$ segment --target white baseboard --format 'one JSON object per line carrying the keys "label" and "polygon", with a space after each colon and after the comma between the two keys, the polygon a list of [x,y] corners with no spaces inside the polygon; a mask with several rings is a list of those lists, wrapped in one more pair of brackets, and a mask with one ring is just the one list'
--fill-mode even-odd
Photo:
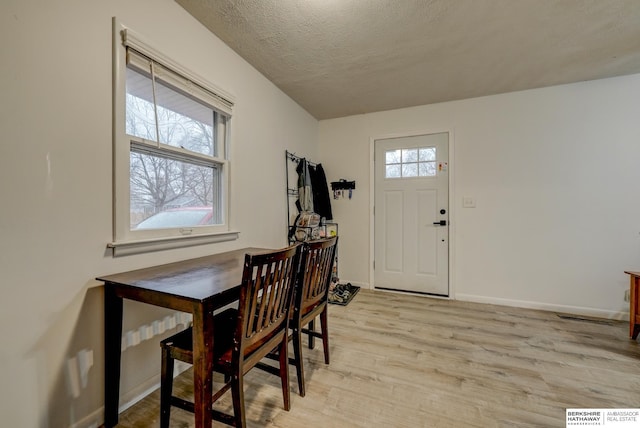
{"label": "white baseboard", "polygon": [[[121,413],[129,408],[160,387],[160,375],[155,375],[142,383],[130,391],[122,395],[118,412]],[[101,407],[81,420],[71,425],[69,428],[96,428],[104,423],[104,407]],[[174,378],[192,366],[176,360],[174,370]]]}
{"label": "white baseboard", "polygon": [[160,376],[159,374],[150,378],[133,389],[125,394],[121,395],[121,403],[119,407],[119,413],[121,413],[129,408],[157,389],[160,385]]}
{"label": "white baseboard", "polygon": [[454,298],[457,300],[506,306],[534,309],[585,316],[593,317],[616,320],[629,320],[629,312],[605,310],[595,308],[553,304],[540,302],[517,300],[465,294],[456,294]]}
{"label": "white baseboard", "polygon": [[[628,321],[630,316],[629,312],[608,310],[588,307],[583,307],[522,300],[508,299],[459,293],[449,297],[427,296],[431,298],[441,298],[472,302],[524,308],[533,309],[584,316],[614,320]],[[343,284],[348,283],[359,286],[363,289],[372,289],[369,283],[360,282],[341,279],[339,282]],[[373,289],[377,291],[407,294],[413,294],[410,292],[381,289]],[[424,296],[424,294],[417,293],[416,295]]]}
{"label": "white baseboard", "polygon": [[103,407],[93,412],[81,420],[77,422],[70,425],[69,428],[96,428],[101,425],[104,421],[104,409]]}
{"label": "white baseboard", "polygon": [[340,278],[339,283],[341,284],[345,284],[349,283],[354,286],[357,286],[363,289],[369,289],[371,288],[369,284],[369,283],[360,282],[354,281],[352,281],[345,279]]}

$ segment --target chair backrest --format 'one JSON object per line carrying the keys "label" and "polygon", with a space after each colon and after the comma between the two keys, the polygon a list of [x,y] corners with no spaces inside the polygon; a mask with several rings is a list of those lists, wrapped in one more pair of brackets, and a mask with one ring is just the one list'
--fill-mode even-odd
{"label": "chair backrest", "polygon": [[338,237],[308,242],[304,244],[296,293],[294,307],[294,317],[302,317],[311,311],[316,307],[327,301],[328,293],[331,282]]}
{"label": "chair backrest", "polygon": [[[251,355],[252,363],[246,368],[249,369],[267,353],[273,349],[281,334],[286,334],[287,325],[302,249],[302,245],[299,244],[280,250],[254,255],[247,254],[245,258],[238,310],[239,316],[235,334],[234,357],[244,361]],[[256,352],[263,347],[262,352]]]}

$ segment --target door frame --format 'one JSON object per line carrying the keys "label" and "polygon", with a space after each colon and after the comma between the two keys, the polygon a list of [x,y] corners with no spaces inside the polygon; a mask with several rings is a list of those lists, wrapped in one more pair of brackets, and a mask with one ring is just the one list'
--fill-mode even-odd
{"label": "door frame", "polygon": [[[369,289],[375,289],[375,272],[374,268],[375,250],[375,220],[374,215],[375,193],[376,182],[375,181],[375,162],[374,157],[376,140],[408,137],[444,133],[449,134],[448,143],[449,156],[448,163],[448,183],[449,209],[448,265],[449,273],[448,277],[449,283],[449,293],[448,297],[425,295],[434,298],[448,299],[455,300],[455,257],[456,205],[454,181],[455,150],[454,149],[454,133],[452,129],[441,129],[435,128],[419,131],[394,133],[377,135],[370,137],[369,150],[370,165],[369,180],[371,184],[369,187],[370,192],[369,197],[370,204],[369,209],[369,244]],[[394,292],[412,294],[411,292],[406,292],[389,290],[389,292]],[[414,293],[421,295],[421,293]]]}

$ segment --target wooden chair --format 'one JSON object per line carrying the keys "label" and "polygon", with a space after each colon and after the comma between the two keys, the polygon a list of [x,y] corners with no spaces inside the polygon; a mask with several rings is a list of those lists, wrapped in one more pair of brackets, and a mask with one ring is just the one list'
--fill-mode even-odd
{"label": "wooden chair", "polygon": [[[246,255],[239,299],[238,309],[228,309],[214,316],[214,353],[213,370],[224,374],[225,384],[213,396],[213,403],[231,388],[234,416],[212,409],[212,418],[233,426],[246,427],[244,406],[243,383],[244,375],[260,361],[264,356],[277,347],[280,351],[279,367],[285,410],[290,410],[290,398],[287,355],[288,333],[288,322],[302,246],[296,245],[285,249],[258,255]],[[171,405],[193,412],[194,404],[172,395],[174,359],[193,364],[192,339],[192,329],[187,329],[162,341],[161,406],[161,428],[169,427]]]}
{"label": "wooden chair", "polygon": [[[322,339],[323,344],[325,365],[330,363],[327,317],[328,295],[334,264],[338,237],[305,243],[303,252],[294,301],[294,305],[289,324],[293,341],[294,358],[290,362],[295,366],[298,379],[299,395],[305,396],[305,386],[302,353],[302,333],[308,334],[308,347],[313,350],[315,337]],[[320,315],[321,328],[320,332],[315,331],[315,319]]]}
{"label": "wooden chair", "polygon": [[[298,380],[299,394],[305,396],[305,386],[302,353],[302,334],[308,334],[308,347],[313,350],[315,337],[321,338],[323,342],[325,364],[330,364],[328,333],[327,308],[329,287],[331,282],[338,237],[331,238],[304,243],[294,298],[294,305],[291,312],[289,322],[289,341],[293,341],[294,358],[288,358],[291,365],[295,366]],[[260,362],[257,367],[272,374],[279,375],[279,368]],[[267,358],[280,361],[282,355],[281,348],[274,348]],[[321,332],[315,331],[315,320],[320,314],[321,326]]]}

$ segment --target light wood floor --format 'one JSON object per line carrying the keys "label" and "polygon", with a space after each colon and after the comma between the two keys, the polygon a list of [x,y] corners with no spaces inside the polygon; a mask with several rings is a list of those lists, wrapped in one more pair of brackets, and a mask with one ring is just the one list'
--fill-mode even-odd
{"label": "light wood floor", "polygon": [[[629,339],[627,322],[594,322],[562,319],[556,313],[435,299],[362,290],[347,307],[330,305],[331,365],[323,364],[321,342],[305,353],[307,395],[303,398],[297,395],[295,370],[291,369],[292,407],[289,412],[283,410],[279,378],[254,369],[246,376],[245,393],[248,425],[252,427],[525,427],[565,427],[565,408],[640,408],[640,344]],[[158,427],[159,404],[157,391],[120,415],[120,427]],[[172,408],[172,427],[194,427],[193,415],[178,409]],[[189,394],[191,378],[189,370],[176,379],[176,386]],[[230,412],[229,400],[226,396],[220,407]]]}

